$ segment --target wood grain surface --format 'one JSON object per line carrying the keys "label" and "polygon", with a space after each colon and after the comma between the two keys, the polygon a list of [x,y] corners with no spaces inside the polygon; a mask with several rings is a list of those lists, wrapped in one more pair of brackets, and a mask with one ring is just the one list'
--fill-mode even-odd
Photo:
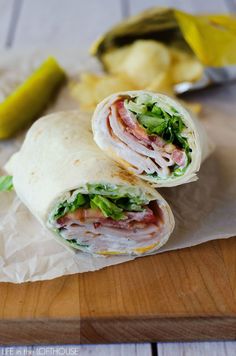
{"label": "wood grain surface", "polygon": [[232,239],[215,241],[191,248],[138,259],[134,261],[95,272],[59,278],[54,280],[16,285],[5,283],[1,284],[0,305],[0,343],[9,344],[13,342],[26,344],[37,343],[96,343],[150,341],[229,339],[236,339],[236,307],[235,298],[236,294],[235,267],[236,247],[236,240]]}
{"label": "wood grain surface", "polygon": [[[65,277],[50,281],[13,285],[4,283],[0,285],[0,344],[14,344],[71,343],[139,341],[214,339],[236,339],[235,301],[236,274],[235,257],[235,239],[210,243],[189,249],[141,259],[129,263],[93,273]],[[153,5],[174,6],[190,12],[208,11],[217,12],[230,10],[235,11],[234,0],[199,1],[129,0],[112,1],[106,0],[93,0],[86,2],[71,0],[68,6],[68,0],[0,0],[0,47],[8,46],[19,47],[29,46],[33,47],[55,46],[87,48],[94,39],[111,25],[123,17]],[[135,355],[139,356],[160,355],[202,355],[236,355],[236,342],[197,343],[158,343],[156,349],[151,350],[150,344],[98,346],[76,346],[77,354],[90,355]],[[235,97],[222,89],[218,104],[224,106],[227,113],[233,114],[235,110]],[[38,347],[13,348],[16,355],[37,354]],[[9,355],[8,350],[0,347],[0,355]],[[69,350],[75,346],[57,346]]]}

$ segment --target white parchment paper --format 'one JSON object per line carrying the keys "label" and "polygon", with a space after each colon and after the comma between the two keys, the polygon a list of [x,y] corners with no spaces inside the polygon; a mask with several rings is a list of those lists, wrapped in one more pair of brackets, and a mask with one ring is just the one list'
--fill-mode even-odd
{"label": "white parchment paper", "polygon": [[[236,117],[234,113],[236,108],[236,86],[213,89],[198,95],[204,106],[204,116],[202,120],[205,124],[209,134],[216,144],[215,152],[205,161],[201,168],[198,181],[196,182],[173,188],[163,188],[159,190],[170,204],[175,216],[176,224],[174,232],[165,246],[158,251],[162,252],[192,246],[214,239],[226,238],[236,235]],[[16,196],[14,192],[9,193],[1,193],[0,200],[0,281],[17,283],[55,278],[64,275],[95,270],[112,265],[132,260],[132,257],[95,257],[66,248],[56,241],[51,232],[43,228]],[[0,98],[18,81],[20,82],[30,68],[34,67],[46,54],[27,53],[23,55],[15,52],[1,53],[0,66]],[[97,70],[95,63],[82,58],[77,52],[65,53],[55,51],[57,57],[72,75],[79,70],[86,69]],[[20,147],[24,134],[23,132],[15,139],[0,143],[0,168],[5,163],[12,153]],[[72,109],[77,107],[77,103],[72,100],[67,90],[63,90],[58,100],[48,111],[57,111],[63,109]]]}

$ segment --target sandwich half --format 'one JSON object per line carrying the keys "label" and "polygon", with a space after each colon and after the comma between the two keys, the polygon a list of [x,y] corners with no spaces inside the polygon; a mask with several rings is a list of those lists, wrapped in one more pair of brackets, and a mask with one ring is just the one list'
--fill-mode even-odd
{"label": "sandwich half", "polygon": [[174,227],[174,217],[168,204],[157,191],[146,182],[130,174],[101,151],[93,140],[90,117],[78,111],[71,111],[52,114],[44,117],[35,122],[30,129],[20,150],[13,155],[5,167],[8,173],[12,175],[14,188],[18,196],[40,222],[54,233],[61,242],[87,253],[98,255],[126,255],[141,256],[146,254],[153,253],[166,243]]}
{"label": "sandwich half", "polygon": [[121,164],[130,172],[152,184],[155,187],[166,187],[175,186],[190,182],[197,179],[197,173],[200,168],[201,163],[208,153],[208,141],[206,133],[199,121],[195,118],[176,101],[164,95],[145,91],[128,91],[111,95],[102,101],[97,107],[93,116],[92,123],[94,139],[98,146],[110,157]]}

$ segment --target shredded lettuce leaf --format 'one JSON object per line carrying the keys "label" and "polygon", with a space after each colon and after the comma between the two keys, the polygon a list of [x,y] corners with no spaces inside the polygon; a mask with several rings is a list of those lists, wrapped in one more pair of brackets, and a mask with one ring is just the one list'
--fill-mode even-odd
{"label": "shredded lettuce leaf", "polygon": [[119,199],[128,198],[129,203],[132,204],[138,205],[140,206],[148,204],[149,200],[147,199],[146,195],[141,194],[140,190],[136,195],[132,189],[134,187],[128,187],[116,185],[106,184],[87,184],[87,189],[89,194],[93,194],[102,195],[112,199],[113,200],[119,201]]}
{"label": "shredded lettuce leaf", "polygon": [[9,191],[11,191],[13,188],[13,177],[11,176],[1,176],[0,179],[0,192]]}
{"label": "shredded lettuce leaf", "polygon": [[110,217],[114,220],[120,220],[124,218],[125,216],[123,212],[123,209],[118,207],[118,206],[109,199],[103,196],[99,195],[95,195],[90,201],[91,208],[99,208],[102,212],[105,217]]}
{"label": "shredded lettuce leaf", "polygon": [[78,246],[82,248],[86,248],[85,249],[89,247],[89,246],[88,244],[84,244],[78,243],[76,239],[66,239],[67,242],[73,247],[73,246],[77,247]]}
{"label": "shredded lettuce leaf", "polygon": [[142,205],[143,205],[138,198],[134,199],[136,198],[131,199],[127,197],[123,197],[116,200],[116,205],[124,210],[129,211],[134,211],[139,212],[143,211],[143,209]]}
{"label": "shredded lettuce leaf", "polygon": [[127,211],[143,211],[144,205],[147,205],[149,201],[142,196],[137,196],[131,195],[129,191],[116,186],[107,185],[101,184],[87,184],[88,194],[74,192],[74,199],[70,197],[69,199],[62,202],[57,205],[53,212],[51,217],[53,221],[56,220],[70,212],[74,212],[77,208],[94,208],[98,209],[103,213],[104,217],[110,217],[114,220],[121,220],[125,217],[124,212]]}
{"label": "shredded lettuce leaf", "polygon": [[[181,148],[184,149],[187,156],[186,168],[191,161],[191,148],[190,148],[186,137],[183,137],[182,133],[185,127],[186,127],[180,115],[174,108],[170,107],[170,109],[168,112],[159,107],[157,103],[152,99],[150,95],[145,94],[132,99],[125,99],[125,107],[136,115],[138,121],[140,125],[144,127],[149,135],[157,135],[164,139],[168,143],[172,143]],[[184,174],[184,168],[176,165],[173,171],[175,176]]]}
{"label": "shredded lettuce leaf", "polygon": [[73,212],[80,207],[81,207],[85,206],[88,201],[88,196],[78,193],[74,201],[71,202],[65,201],[59,204],[54,212],[53,217],[56,220],[63,216],[69,212]]}

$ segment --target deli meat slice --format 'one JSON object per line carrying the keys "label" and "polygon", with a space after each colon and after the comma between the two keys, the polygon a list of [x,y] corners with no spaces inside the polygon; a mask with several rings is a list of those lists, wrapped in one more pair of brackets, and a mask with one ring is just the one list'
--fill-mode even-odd
{"label": "deli meat slice", "polygon": [[128,171],[142,179],[149,182],[154,187],[167,187],[176,186],[196,180],[201,163],[213,150],[213,145],[209,140],[205,130],[201,123],[177,101],[165,95],[143,90],[126,91],[110,95],[98,104],[92,118],[92,127],[95,143],[103,150],[105,154],[124,167]]}
{"label": "deli meat slice", "polygon": [[[54,113],[37,120],[28,131],[23,144],[19,151],[13,155],[5,167],[7,173],[13,177],[13,183],[15,191],[24,204],[45,228],[49,229],[56,240],[73,250],[69,264],[86,264],[86,270],[92,270],[116,263],[116,257],[120,255],[137,257],[153,253],[166,243],[174,228],[174,217],[168,202],[150,185],[124,169],[100,150],[94,140],[91,129],[91,117],[77,110]],[[103,128],[108,130],[108,117],[113,126],[112,114],[116,118],[117,106],[113,112],[106,108],[106,119],[103,123]],[[121,123],[117,130],[124,131],[134,139],[134,144],[138,141],[137,137],[126,131]],[[151,160],[146,163],[150,170],[154,169],[155,163]],[[119,146],[120,142],[119,137],[115,139],[109,134],[113,141]],[[135,153],[132,157],[138,161],[140,155]],[[140,145],[145,149],[149,149],[144,145]]]}
{"label": "deli meat slice", "polygon": [[119,101],[115,103],[116,108],[118,109],[118,113],[121,119],[127,127],[127,131],[128,131],[132,134],[138,139],[150,145],[152,143],[145,131],[139,124],[135,116],[124,107],[124,101]]}
{"label": "deli meat slice", "polygon": [[73,241],[79,238],[81,244],[85,246],[91,246],[90,248],[100,251],[113,251],[132,250],[134,254],[142,254],[156,248],[161,241],[166,229],[165,222],[166,216],[160,208],[157,202],[151,202],[149,206],[144,207],[144,210],[139,212],[126,212],[124,218],[120,220],[114,220],[110,217],[106,217],[97,209],[90,209],[80,208],[73,212],[65,215],[57,220],[57,226],[60,230],[60,234],[68,241]]}
{"label": "deli meat slice", "polygon": [[90,209],[79,208],[75,212],[69,213],[58,219],[57,223],[59,227],[66,227],[67,225],[76,224],[80,226],[89,224],[93,223],[96,229],[102,226],[106,226],[113,227],[119,229],[136,230],[134,229],[139,228],[149,224],[155,224],[157,225],[161,222],[157,220],[161,217],[155,216],[153,212],[150,208],[145,208],[145,210],[141,212],[126,212],[124,219],[116,221],[108,217],[104,217],[103,213],[98,209]]}

